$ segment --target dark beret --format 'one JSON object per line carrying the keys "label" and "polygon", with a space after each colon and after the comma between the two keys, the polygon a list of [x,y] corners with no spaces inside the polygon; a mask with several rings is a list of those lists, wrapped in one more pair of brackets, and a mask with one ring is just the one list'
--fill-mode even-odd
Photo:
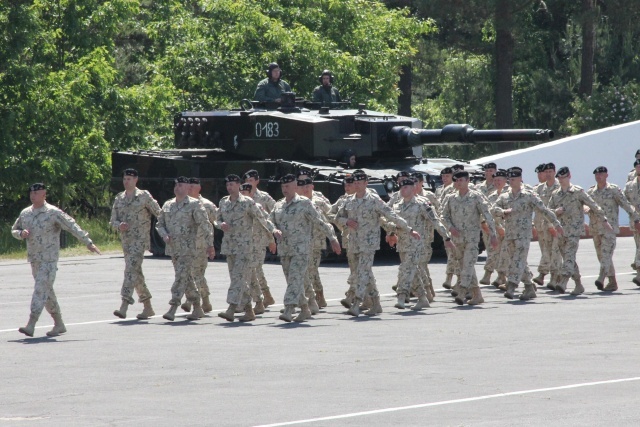
{"label": "dark beret", "polygon": [[509,170],[508,173],[507,172],[509,178],[520,177],[522,176],[522,171],[517,170],[513,169],[515,170]]}
{"label": "dark beret", "polygon": [[497,169],[497,167],[496,163],[491,162],[486,164],[482,167],[485,169]]}
{"label": "dark beret", "polygon": [[397,175],[396,177],[398,178],[403,177],[407,177],[411,176],[411,173],[407,171],[400,171]]}
{"label": "dark beret", "polygon": [[508,175],[507,176],[507,171],[503,169],[498,169],[493,175],[493,177],[502,177],[506,178]]}
{"label": "dark beret", "polygon": [[310,178],[306,178],[304,179],[298,179],[297,182],[297,186],[302,186],[311,185],[313,182],[314,181]]}
{"label": "dark beret", "polygon": [[556,170],[555,164],[553,163],[548,163],[546,164],[545,165],[543,170],[545,171],[548,170]]}
{"label": "dark beret", "polygon": [[41,183],[33,183],[29,188],[30,193],[31,191],[46,190],[46,188],[45,184]]}
{"label": "dark beret", "polygon": [[401,187],[410,185],[413,186],[415,184],[413,180],[409,179],[405,179],[401,181],[400,180],[399,186]]}
{"label": "dark beret", "polygon": [[639,159],[634,162],[634,167],[640,164],[640,159]]}
{"label": "dark beret", "polygon": [[568,175],[569,175],[570,171],[568,167],[564,166],[566,167],[561,167],[557,172],[555,176],[556,176],[556,178],[560,177],[564,177]]}
{"label": "dark beret", "polygon": [[441,175],[446,174],[453,174],[453,171],[451,167],[446,167],[442,169],[440,173]]}
{"label": "dark beret", "polygon": [[353,183],[354,181],[354,180],[353,176],[349,174],[350,175],[345,176],[344,181],[344,183]]}
{"label": "dark beret", "polygon": [[462,164],[455,164],[450,168],[453,168],[451,169],[455,171],[458,170],[464,170],[464,165]]}
{"label": "dark beret", "polygon": [[136,169],[130,168],[128,168],[124,170],[123,175],[126,176],[132,176],[136,177],[138,176],[138,172]]}
{"label": "dark beret", "polygon": [[509,171],[515,171],[513,170],[521,172],[524,170],[521,167],[515,166],[514,167],[510,167],[510,168],[506,170]]}
{"label": "dark beret", "polygon": [[367,175],[364,173],[354,173],[353,176],[354,181],[363,181],[368,179]]}
{"label": "dark beret", "polygon": [[200,179],[196,177],[192,177],[189,179],[189,183],[192,184],[200,184]]}
{"label": "dark beret", "polygon": [[252,185],[247,183],[248,184],[242,184],[240,190],[241,191],[249,191],[249,193],[252,189]]}
{"label": "dark beret", "polygon": [[241,179],[238,175],[234,174],[230,174],[225,177],[225,182],[234,182],[241,183]]}
{"label": "dark beret", "polygon": [[544,163],[539,165],[535,168],[535,172],[537,173],[542,172],[546,169],[543,168],[545,168],[545,164]]}
{"label": "dark beret", "polygon": [[184,176],[179,176],[181,177],[177,177],[174,181],[175,184],[182,183],[189,183],[189,178]]}
{"label": "dark beret", "polygon": [[458,171],[453,175],[454,179],[463,178],[469,178],[469,173],[466,171],[461,170],[463,171]]}
{"label": "dark beret", "polygon": [[313,174],[313,173],[310,169],[302,168],[300,169],[299,169],[296,176],[299,177],[304,175],[307,176],[312,176]]}
{"label": "dark beret", "polygon": [[250,170],[246,172],[243,177],[245,179],[250,178],[254,178],[259,179],[259,175],[257,171],[255,170]]}
{"label": "dark beret", "polygon": [[593,174],[602,173],[607,173],[608,171],[606,167],[604,166],[599,166],[594,169]]}
{"label": "dark beret", "polygon": [[420,172],[415,172],[411,174],[411,177],[417,178],[420,181],[424,181],[424,175]]}
{"label": "dark beret", "polygon": [[288,175],[284,175],[280,180],[281,183],[288,183],[296,181],[296,176],[295,176],[292,174],[286,174]]}

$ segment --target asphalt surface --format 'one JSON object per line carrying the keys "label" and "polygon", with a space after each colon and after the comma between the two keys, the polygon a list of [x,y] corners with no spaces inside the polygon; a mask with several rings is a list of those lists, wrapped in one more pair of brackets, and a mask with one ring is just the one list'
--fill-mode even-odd
{"label": "asphalt surface", "polygon": [[[485,305],[459,308],[440,286],[444,277],[444,259],[436,259],[431,266],[438,296],[431,308],[419,313],[395,310],[391,289],[398,271],[394,260],[379,261],[374,268],[385,311],[381,316],[352,318],[338,302],[346,289],[347,264],[323,264],[320,269],[329,306],[304,324],[286,324],[278,319],[280,303],[249,324],[226,322],[215,314],[226,308],[227,266],[219,261],[210,263],[206,274],[213,292],[214,313],[192,323],[181,316],[171,323],[160,317],[168,308],[173,272],[170,259],[147,257],[142,265],[152,294],[156,316],[148,321],[138,321],[133,317],[142,310],[141,303],[130,307],[128,320],[119,320],[111,314],[120,304],[119,294],[124,264],[121,255],[87,256],[60,260],[55,288],[68,332],[58,338],[45,337],[53,322],[44,311],[33,339],[16,332],[27,321],[33,282],[27,261],[0,262],[1,291],[0,308],[0,425],[131,426],[201,425],[222,426],[290,425],[345,426],[433,425],[438,426],[637,426],[640,421],[640,341],[639,322],[640,288],[633,284],[630,265],[635,249],[633,238],[620,238],[615,258],[620,290],[612,294],[601,293],[593,286],[598,266],[591,240],[582,240],[578,260],[587,292],[577,298],[540,289],[534,302],[510,301],[493,288],[483,287]],[[284,295],[284,277],[279,264],[266,264],[265,273],[278,303]],[[534,271],[540,255],[537,243],[532,243],[529,260]],[[476,267],[480,276],[484,260],[481,256]]]}

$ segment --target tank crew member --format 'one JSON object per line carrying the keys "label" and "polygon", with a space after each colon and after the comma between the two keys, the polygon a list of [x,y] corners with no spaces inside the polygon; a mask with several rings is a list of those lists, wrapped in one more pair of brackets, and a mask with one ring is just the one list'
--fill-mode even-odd
{"label": "tank crew member", "polygon": [[350,235],[347,250],[353,254],[356,267],[355,279],[356,283],[356,296],[352,305],[349,310],[349,314],[357,317],[360,313],[360,304],[364,299],[366,290],[369,289],[369,295],[372,299],[372,307],[364,314],[373,315],[382,312],[379,295],[372,269],[372,265],[375,252],[380,246],[380,216],[395,223],[398,228],[409,232],[413,238],[419,239],[420,235],[409,227],[406,221],[393,212],[378,196],[367,191],[368,179],[367,174],[359,172],[353,175],[356,192],[344,204],[337,213],[336,220],[342,227],[350,227]]}
{"label": "tank crew member", "polygon": [[[635,168],[631,171],[629,173],[627,177],[627,182],[634,180],[637,176],[640,176],[639,172],[638,174],[638,169],[634,167]],[[640,159],[640,149],[638,149],[635,154],[635,159],[638,160]]]}
{"label": "tank crew member", "polygon": [[352,150],[350,149],[346,149],[342,154],[342,161],[344,164],[346,169],[351,169],[356,168],[357,164],[357,157],[356,153]]}
{"label": "tank crew member", "polygon": [[262,212],[253,200],[240,194],[241,179],[238,175],[230,174],[225,178],[226,186],[229,195],[222,198],[219,203],[218,221],[216,227],[224,232],[221,251],[226,257],[230,278],[230,284],[227,295],[228,309],[224,312],[219,312],[218,316],[230,322],[234,322],[236,308],[243,307],[245,314],[238,320],[243,321],[255,321],[255,315],[251,302],[251,297],[249,291],[249,283],[254,265],[252,256],[254,244],[253,239],[253,226],[263,227],[265,233],[273,233],[273,225],[267,222]]}
{"label": "tank crew member", "polygon": [[457,192],[453,193],[446,198],[443,206],[442,221],[450,232],[456,248],[451,251],[455,260],[460,264],[460,288],[455,290],[457,294],[455,301],[460,305],[464,305],[466,293],[470,290],[473,298],[467,303],[473,305],[484,303],[474,268],[478,255],[478,240],[480,236],[480,225],[483,218],[490,230],[490,242],[493,247],[497,246],[497,241],[495,224],[489,210],[488,203],[481,193],[469,190],[469,174],[465,171],[459,171],[454,175]]}
{"label": "tank crew member", "polygon": [[186,294],[187,301],[193,304],[193,311],[185,317],[190,320],[196,320],[204,316],[201,304],[200,295],[192,274],[194,257],[196,256],[196,236],[200,233],[204,236],[207,246],[206,251],[210,259],[214,259],[215,253],[213,242],[213,228],[204,207],[199,201],[188,196],[189,186],[189,178],[181,176],[174,180],[174,191],[175,197],[165,202],[163,206],[155,228],[166,243],[165,253],[171,256],[175,274],[175,278],[171,290],[172,297],[169,303],[170,307],[169,311],[163,315],[163,319],[174,321],[176,311],[181,302],[182,296]]}
{"label": "tank crew member", "polygon": [[341,98],[338,90],[333,85],[334,81],[334,77],[331,71],[327,69],[325,69],[318,78],[320,85],[314,88],[312,101],[317,103],[328,104],[339,102],[341,102]]}
{"label": "tank crew member", "polygon": [[[624,189],[624,193],[627,199],[637,212],[640,212],[640,159],[634,162],[634,166],[637,173],[637,177],[631,181],[627,182]],[[631,280],[638,286],[640,286],[640,268],[637,267],[640,266],[640,231],[637,231],[634,227],[634,239],[636,247],[635,259],[632,266],[636,271],[636,276]]]}
{"label": "tank crew member", "polygon": [[[509,263],[505,258],[503,261],[501,252],[502,246],[502,242],[504,238],[504,226],[500,218],[494,218],[498,240],[498,245],[494,249],[490,244],[489,240],[490,234],[483,231],[483,237],[487,253],[483,276],[479,283],[485,285],[491,284],[491,275],[497,269],[499,278],[494,282],[499,284],[506,283],[506,263]],[[508,188],[506,185],[507,179],[507,171],[503,169],[495,170],[491,185],[495,190],[486,196],[490,206],[494,204],[501,194],[505,192]]]}
{"label": "tank crew member", "polygon": [[[551,278],[549,288],[555,290],[555,285],[558,281],[559,270],[561,262],[557,248],[557,242],[553,233],[549,228],[549,224],[545,223],[544,218],[540,218],[540,220],[536,227],[539,242],[541,249],[541,257],[538,267],[538,276],[532,280],[540,286],[544,286],[544,277],[551,272]],[[556,168],[554,163],[548,163],[543,166],[542,171],[546,179],[535,187],[534,191],[547,207],[553,192],[561,187],[556,177]]]}
{"label": "tank crew member", "polygon": [[555,227],[558,234],[562,234],[562,228],[554,213],[546,207],[540,198],[533,192],[523,188],[521,172],[516,170],[508,171],[511,187],[501,194],[492,206],[491,211],[495,218],[499,218],[503,221],[505,232],[502,244],[505,249],[502,254],[509,260],[507,264],[507,281],[505,297],[513,299],[515,295],[515,290],[521,280],[525,283],[525,291],[520,297],[521,301],[536,298],[536,291],[535,286],[531,280],[533,276],[528,267],[527,260],[531,237],[531,219],[534,211],[543,216]]}
{"label": "tank crew member", "polygon": [[135,317],[142,320],[149,318],[155,314],[151,304],[151,294],[146,284],[142,269],[142,263],[144,259],[144,252],[150,249],[151,216],[158,217],[160,213],[160,207],[157,202],[148,191],[137,189],[138,175],[138,170],[128,168],[123,173],[123,183],[125,190],[116,196],[111,212],[110,225],[119,232],[125,263],[124,279],[121,291],[122,302],[120,309],[113,311],[114,316],[125,319],[128,307],[135,302],[132,297],[134,288],[140,301],[144,306],[143,311]]}
{"label": "tank crew member", "polygon": [[27,248],[27,258],[31,265],[32,274],[35,280],[35,284],[31,302],[31,311],[27,326],[19,328],[19,332],[33,338],[35,326],[44,307],[54,320],[54,327],[45,335],[54,337],[66,332],[57,300],[53,287],[57,270],[57,263],[59,256],[61,229],[66,230],[88,247],[89,251],[100,254],[99,250],[93,243],[86,232],[79,227],[74,219],[58,208],[46,202],[46,186],[42,183],[35,183],[29,187],[29,195],[32,205],[22,210],[12,227],[12,237],[21,240],[26,240]]}
{"label": "tank crew member", "polygon": [[[612,229],[609,232],[599,217],[588,212],[590,221],[589,226],[598,259],[600,263],[600,269],[598,277],[595,283],[598,290],[613,291],[618,289],[613,262],[613,254],[616,244],[616,236],[619,231],[619,221],[618,216],[619,208],[624,209],[632,219],[636,229],[640,231],[640,216],[630,204],[618,186],[607,182],[608,174],[607,168],[599,165],[593,172],[597,184],[590,187],[587,193],[603,210]],[[609,278],[607,286],[603,284],[605,276]]]}
{"label": "tank crew member", "polygon": [[279,200],[270,214],[269,218],[276,228],[274,232],[275,237],[278,242],[278,251],[287,283],[287,288],[284,298],[285,311],[279,318],[287,322],[291,322],[296,305],[300,306],[301,311],[294,321],[302,322],[311,316],[307,300],[304,293],[304,278],[307,271],[309,255],[311,250],[311,231],[313,226],[317,225],[323,228],[326,236],[330,239],[332,250],[338,254],[342,251],[332,226],[326,223],[308,199],[300,196],[296,193],[297,181],[295,175],[289,174],[281,178],[281,188],[284,198]]}
{"label": "tank crew member", "polygon": [[[205,275],[208,264],[208,259],[206,251],[207,243],[204,236],[199,229],[197,237],[195,256],[193,262],[193,277],[202,299],[202,309],[204,313],[208,313],[212,311],[212,307],[209,296],[210,292]],[[201,186],[200,179],[196,177],[189,178],[189,197],[199,200],[207,212],[208,218],[212,225],[216,223],[218,210],[215,204],[201,195]],[[187,301],[180,306],[185,312],[191,312],[191,303]]]}
{"label": "tank crew member", "polygon": [[571,174],[568,167],[561,167],[556,174],[561,187],[552,193],[548,207],[553,210],[563,227],[564,233],[556,237],[558,241],[558,249],[562,258],[561,280],[554,288],[561,293],[565,292],[569,277],[575,281],[575,287],[570,295],[580,295],[585,291],[582,284],[576,258],[580,238],[584,233],[584,205],[589,207],[593,218],[602,222],[603,229],[608,232],[614,231],[603,210],[595,202],[581,187],[571,184]]}
{"label": "tank crew member", "polygon": [[[275,200],[266,192],[257,188],[260,181],[259,173],[254,169],[247,171],[244,175],[244,182],[253,186],[249,195],[256,203],[260,204],[267,214],[269,214],[275,205]],[[276,303],[270,291],[263,269],[264,257],[259,257],[257,265],[251,279],[252,282],[257,280],[258,284],[263,296],[262,302],[265,308]],[[261,247],[262,251],[267,244],[269,240],[265,240],[263,245]]]}
{"label": "tank crew member", "polygon": [[291,92],[291,89],[288,83],[281,79],[282,71],[277,63],[269,63],[268,69],[266,71],[267,77],[258,83],[254,96],[254,100],[261,102],[270,102],[281,103],[281,94],[284,92]]}

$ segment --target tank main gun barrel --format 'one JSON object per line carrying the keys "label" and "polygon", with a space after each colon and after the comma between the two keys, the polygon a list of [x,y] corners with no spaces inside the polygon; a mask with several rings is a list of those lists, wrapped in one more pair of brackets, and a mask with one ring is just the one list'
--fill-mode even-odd
{"label": "tank main gun barrel", "polygon": [[554,132],[550,130],[534,129],[477,130],[466,124],[451,124],[439,129],[420,129],[403,126],[398,126],[394,127],[389,131],[387,136],[389,141],[397,147],[401,148],[425,145],[462,145],[480,143],[512,142],[538,141],[543,142],[551,140],[554,136]]}

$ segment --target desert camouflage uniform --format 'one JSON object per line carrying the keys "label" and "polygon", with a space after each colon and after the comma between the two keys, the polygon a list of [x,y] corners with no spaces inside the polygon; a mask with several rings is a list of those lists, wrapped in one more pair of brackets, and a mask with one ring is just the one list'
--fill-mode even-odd
{"label": "desert camouflage uniform", "polygon": [[[60,245],[60,234],[63,229],[69,232],[77,239],[87,246],[93,244],[87,232],[83,231],[77,224],[74,219],[58,208],[45,202],[44,206],[36,209],[31,206],[23,209],[12,227],[12,236],[20,240],[26,240],[28,261],[31,263],[32,274],[35,280],[35,284],[31,302],[31,314],[37,321],[44,307],[51,316],[61,313],[53,287],[56,276]],[[26,239],[19,236],[23,230],[28,230],[31,235]]]}
{"label": "desert camouflage uniform", "polygon": [[400,229],[409,229],[406,221],[395,214],[377,195],[368,192],[361,198],[357,198],[355,194],[350,196],[336,214],[336,220],[342,228],[346,228],[348,219],[355,220],[358,224],[356,229],[349,229],[349,238],[347,250],[353,254],[355,268],[354,279],[356,283],[356,299],[363,301],[367,289],[370,297],[378,297],[379,295],[372,269],[373,260],[375,252],[380,246],[380,216],[392,221]]}
{"label": "desert camouflage uniform", "polygon": [[[549,226],[541,215],[535,212],[533,223],[536,229],[541,253],[541,258],[537,269],[538,273],[545,275],[550,273],[555,274],[559,274],[561,261],[557,247],[557,241],[549,231]],[[553,192],[561,187],[559,183],[556,179],[554,185],[548,186],[546,182],[539,183],[534,189],[534,191],[547,207]]]}
{"label": "desert camouflage uniform", "polygon": [[461,284],[463,288],[476,287],[478,283],[474,267],[478,256],[478,242],[480,235],[482,218],[486,221],[492,235],[496,235],[496,227],[487,202],[482,194],[470,189],[467,194],[463,195],[456,193],[449,195],[444,202],[442,216],[442,221],[447,229],[456,228],[460,233],[459,237],[451,236],[456,247],[452,252],[454,260],[459,264]]}
{"label": "desert camouflage uniform", "polygon": [[271,224],[267,222],[262,211],[251,198],[240,194],[236,200],[232,201],[229,196],[223,197],[219,203],[218,220],[217,227],[220,228],[221,224],[225,223],[231,226],[230,230],[224,233],[221,249],[221,254],[226,255],[230,278],[230,284],[227,295],[227,303],[243,307],[251,301],[249,290],[249,282],[255,266],[255,258],[253,234],[253,226],[261,227],[264,233],[272,233],[273,229]]}
{"label": "desert camouflage uniform", "polygon": [[[531,284],[532,274],[528,266],[527,260],[531,237],[531,222],[533,211],[537,212],[539,216],[543,217],[556,228],[560,223],[553,212],[545,206],[541,199],[535,193],[522,189],[518,194],[514,194],[512,189],[501,194],[492,206],[491,211],[495,218],[502,218],[505,230],[505,234],[503,243],[506,247],[506,256],[508,260],[507,281],[518,284],[522,279],[525,284]],[[507,209],[512,209],[511,213],[505,217],[503,212]]]}
{"label": "desert camouflage uniform", "polygon": [[[132,305],[135,301],[132,297],[134,288],[138,296],[140,302],[150,299],[151,295],[147,287],[141,266],[144,259],[144,252],[150,248],[151,216],[157,217],[160,212],[160,207],[157,202],[148,191],[136,189],[132,198],[127,197],[125,192],[119,193],[116,197],[111,211],[110,225],[119,232],[124,255],[125,265],[124,279],[121,291],[122,300]],[[129,224],[129,229],[125,231],[120,231],[119,227],[122,222]]]}
{"label": "desert camouflage uniform", "polygon": [[312,244],[311,230],[315,225],[319,226],[324,230],[325,236],[332,240],[337,240],[333,227],[324,221],[309,199],[296,194],[288,204],[285,198],[278,201],[270,214],[269,218],[276,228],[282,232],[282,237],[278,245],[278,251],[287,283],[287,288],[284,298],[284,305],[306,305],[308,301],[304,293],[304,285]]}
{"label": "desert camouflage uniform", "polygon": [[[440,187],[436,189],[436,196],[440,204],[440,208],[438,212],[442,218],[442,208],[444,204],[447,197],[451,194],[457,194],[457,191],[453,185],[454,184],[449,185]],[[445,251],[447,256],[447,261],[445,273],[447,275],[459,274],[459,269],[456,263],[454,254],[452,249],[445,247]]]}
{"label": "desert camouflage uniform", "polygon": [[[326,248],[326,239],[324,229],[316,225],[312,231],[312,246],[309,261],[308,270],[305,282],[305,293],[308,299],[314,296],[316,292],[323,292],[323,287],[318,270],[321,260],[322,250]],[[331,209],[331,205],[324,200],[327,198],[320,198],[314,193],[311,198],[312,203],[325,222],[329,222],[327,215]]]}
{"label": "desert camouflage uniform", "polygon": [[[256,280],[262,292],[269,291],[270,289],[263,271],[264,255],[257,260],[257,265],[251,279],[251,288],[254,289],[256,285],[252,282]],[[275,201],[267,192],[256,189],[255,193],[251,196],[255,202],[261,205],[267,215],[271,212],[275,205]],[[264,247],[261,248],[264,252]]]}
{"label": "desert camouflage uniform", "polygon": [[593,214],[597,217],[603,220],[606,218],[604,212],[581,187],[575,185],[571,185],[565,192],[560,187],[552,193],[548,206],[553,211],[558,208],[563,207],[565,211],[558,217],[565,233],[554,238],[558,241],[558,248],[562,261],[562,266],[560,274],[565,277],[569,276],[576,280],[580,280],[579,268],[576,262],[576,256],[579,244],[580,236],[584,235],[584,212],[583,205],[588,206]]}
{"label": "desert camouflage uniform", "polygon": [[[640,183],[637,178],[633,180],[628,182],[627,182],[624,189],[624,194],[629,202],[635,209],[638,212],[640,212]],[[633,227],[633,231],[634,239],[636,246],[635,262],[636,266],[640,266],[640,233]]]}
{"label": "desert camouflage uniform", "polygon": [[627,182],[630,182],[636,179],[637,178],[637,174],[634,167],[634,170],[630,171],[628,174],[627,178]]}
{"label": "desert camouflage uniform", "polygon": [[[348,247],[349,234],[350,230],[349,227],[342,227],[336,219],[337,213],[350,196],[348,194],[344,194],[332,205],[331,209],[327,215],[329,221],[337,226],[341,233],[341,247],[346,250]],[[351,296],[355,296],[356,285],[355,276],[355,260],[353,255],[350,251],[346,251],[346,255],[350,272],[347,282],[349,287],[345,294],[347,297]]]}
{"label": "desert camouflage uniform", "polygon": [[[207,241],[201,230],[199,229],[197,234],[196,251],[193,263],[193,272],[194,280],[202,298],[209,296],[210,292],[205,275],[208,264],[208,256],[206,252],[207,248]],[[200,195],[198,199],[205,209],[209,220],[211,224],[215,224],[217,219],[217,213],[218,209],[214,203]]]}
{"label": "desert camouflage uniform", "polygon": [[[495,249],[490,245],[490,237],[483,229],[482,235],[487,253],[484,270],[491,272],[496,271],[507,274],[508,262],[506,249],[502,245],[504,238],[500,233],[500,231],[504,231],[504,225],[501,217],[493,217],[496,226],[498,245]],[[499,194],[495,189],[491,194],[485,196],[489,206],[492,206],[498,199],[500,195],[506,193],[509,188],[505,186]]]}
{"label": "desert camouflage uniform", "polygon": [[[249,282],[249,290],[251,298],[256,302],[263,300],[263,290],[260,286],[259,276],[262,271],[262,266],[264,262],[265,254],[265,248],[275,241],[272,232],[268,232],[260,225],[258,220],[254,219],[252,231],[252,239],[253,243],[252,247],[251,264],[251,276]],[[262,214],[263,219],[267,222],[270,230],[275,229],[269,218],[269,216],[261,204],[256,202],[256,205]],[[265,289],[269,290],[268,285]]]}
{"label": "desert camouflage uniform", "polygon": [[172,298],[168,304],[179,306],[183,295],[186,295],[186,300],[196,305],[200,303],[200,295],[193,277],[192,267],[196,251],[196,237],[198,233],[202,233],[208,246],[213,246],[213,229],[204,206],[198,200],[187,196],[178,203],[174,197],[164,203],[156,225],[156,229],[162,238],[170,235],[170,239],[165,248],[165,254],[171,256],[175,274],[175,279],[171,289]]}

